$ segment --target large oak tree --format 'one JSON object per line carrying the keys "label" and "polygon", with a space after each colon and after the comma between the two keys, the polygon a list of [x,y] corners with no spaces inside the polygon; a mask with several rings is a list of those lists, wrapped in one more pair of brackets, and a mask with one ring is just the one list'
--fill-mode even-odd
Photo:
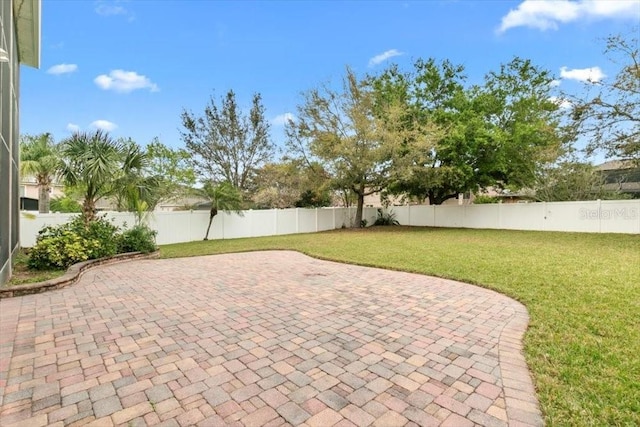
{"label": "large oak tree", "polygon": [[[397,125],[397,120],[400,116],[392,103],[380,107],[376,102],[372,88],[367,80],[360,80],[351,69],[347,68],[341,87],[338,91],[327,84],[305,92],[303,101],[297,110],[297,119],[289,121],[286,127],[289,147],[293,153],[299,153],[311,163],[314,158],[321,162],[331,175],[335,188],[349,189],[355,194],[357,201],[354,226],[358,227],[362,225],[364,196],[385,190],[392,172],[394,157],[405,129]],[[385,114],[376,114],[382,108]]]}
{"label": "large oak tree", "polygon": [[462,193],[489,186],[506,187],[523,187],[534,183],[536,168],[556,158],[563,141],[559,131],[558,105],[552,101],[551,84],[553,77],[550,73],[537,67],[527,60],[516,58],[487,75],[481,85],[467,85],[463,66],[444,61],[439,63],[433,59],[416,61],[413,73],[403,73],[393,67],[373,79],[377,99],[384,103],[393,98],[404,107],[404,127],[415,130],[416,125],[437,127],[428,143],[410,138],[403,140],[400,154],[394,158],[394,173],[389,187],[390,191],[429,200],[429,204],[439,204]]}

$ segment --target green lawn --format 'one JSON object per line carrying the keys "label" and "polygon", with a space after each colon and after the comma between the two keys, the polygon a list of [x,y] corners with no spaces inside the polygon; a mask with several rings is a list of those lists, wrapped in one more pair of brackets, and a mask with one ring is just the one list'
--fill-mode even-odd
{"label": "green lawn", "polygon": [[161,256],[165,258],[268,249],[294,249],[324,259],[416,272],[478,284],[510,296],[526,305],[531,319],[525,342],[526,358],[532,373],[547,425],[640,425],[640,236],[625,235],[396,227],[382,227],[364,230],[339,230],[325,233],[187,243],[161,246]]}

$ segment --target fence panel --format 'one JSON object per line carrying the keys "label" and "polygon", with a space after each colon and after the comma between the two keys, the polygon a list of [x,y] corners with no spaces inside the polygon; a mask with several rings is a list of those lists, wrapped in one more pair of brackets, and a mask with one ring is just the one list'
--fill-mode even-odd
{"label": "fence panel", "polygon": [[255,237],[262,236],[276,235],[277,210],[250,210],[251,220],[251,235]]}
{"label": "fence panel", "polygon": [[463,220],[463,227],[468,228],[486,228],[495,229],[499,228],[499,216],[497,210],[494,205],[484,204],[486,205],[479,204],[477,205],[463,205],[462,210],[464,215]]}
{"label": "fence panel", "polygon": [[19,221],[20,223],[20,245],[23,247],[31,247],[35,244],[38,233],[44,226],[54,226],[66,223],[75,214],[40,214],[29,212],[21,212]]}
{"label": "fence panel", "polygon": [[316,232],[316,209],[296,209],[296,213],[298,218],[298,224],[297,233],[303,233]]}
{"label": "fence panel", "polygon": [[284,234],[293,234],[297,232],[297,218],[296,209],[283,209],[277,211],[277,234],[281,235]]}
{"label": "fence panel", "polygon": [[458,228],[464,226],[464,206],[456,205],[441,205],[435,206],[434,219],[434,227],[447,227]]}
{"label": "fence panel", "polygon": [[334,221],[334,209],[326,208],[317,209],[318,219],[317,223],[318,227],[318,231],[325,231],[335,229],[336,225]]}
{"label": "fence panel", "polygon": [[363,218],[366,222],[367,226],[371,226],[375,223],[377,216],[378,209],[377,208],[369,207],[365,207],[363,210]]}
{"label": "fence panel", "polygon": [[395,215],[395,219],[402,225],[411,225],[411,212],[412,206],[406,205],[408,206],[393,206],[388,210]]}
{"label": "fence panel", "polygon": [[351,212],[351,208],[334,208],[336,215],[336,228],[345,228],[351,227],[351,225],[355,216],[355,208],[353,211],[353,216]]}
{"label": "fence panel", "polygon": [[495,209],[499,219],[499,229],[526,230],[544,230],[544,203],[515,203],[513,204],[495,204],[491,205]]}
{"label": "fence panel", "polygon": [[582,210],[597,211],[600,201],[585,201],[583,202],[565,202],[561,204],[555,203],[546,203],[544,206],[544,230],[549,231],[593,232],[598,232],[600,224],[598,220],[593,221],[580,219],[580,213]]}
{"label": "fence panel", "polygon": [[[149,226],[158,231],[156,238],[157,244],[165,244],[186,242],[199,240],[203,239],[207,228],[209,216],[209,212],[201,211],[178,211],[174,212],[157,212],[149,216]],[[209,232],[209,238],[213,238],[213,233]]]}
{"label": "fence panel", "polygon": [[609,233],[629,233],[640,234],[640,200],[621,201],[612,200],[608,201],[601,201],[599,206],[595,210],[582,206],[577,214],[581,222],[597,222],[599,225],[598,232]]}
{"label": "fence panel", "polygon": [[410,225],[417,226],[435,226],[435,220],[436,206],[415,205],[410,207]]}
{"label": "fence panel", "polygon": [[242,216],[232,212],[223,212],[218,214],[222,220],[222,238],[225,239],[242,238],[251,237],[252,225],[252,211],[244,211]]}

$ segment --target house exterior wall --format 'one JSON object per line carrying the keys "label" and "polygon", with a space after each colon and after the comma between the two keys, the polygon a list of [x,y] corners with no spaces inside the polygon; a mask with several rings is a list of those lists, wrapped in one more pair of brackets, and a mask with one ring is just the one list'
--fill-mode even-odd
{"label": "house exterior wall", "polygon": [[[40,44],[40,0],[0,0],[0,48],[8,55],[8,61],[0,61],[0,284],[6,282],[11,275],[13,260],[20,246],[19,201],[19,62],[39,68]],[[20,41],[17,35],[20,30]]]}
{"label": "house exterior wall", "polygon": [[[27,179],[22,179],[19,186],[20,197],[25,197],[29,198],[38,199],[39,197],[39,188],[37,184],[33,178],[29,178]],[[52,184],[50,194],[51,199],[65,196],[64,195],[64,186],[57,184]]]}
{"label": "house exterior wall", "polygon": [[19,75],[18,52],[13,13],[14,3],[10,1],[0,1],[0,47],[8,53],[9,62],[0,62],[0,284],[5,282],[11,274],[11,268],[12,260],[19,247],[19,170],[18,97]]}
{"label": "house exterior wall", "polygon": [[[408,198],[401,196],[390,195],[388,198],[389,206],[427,205],[429,205],[429,200],[427,199],[421,202],[417,202]],[[364,197],[364,207],[374,207],[376,208],[384,206],[381,196],[381,193],[377,192]],[[473,194],[471,194],[471,200],[467,194],[462,197],[452,198],[448,199],[441,204],[445,205],[458,205],[471,204],[473,200]]]}

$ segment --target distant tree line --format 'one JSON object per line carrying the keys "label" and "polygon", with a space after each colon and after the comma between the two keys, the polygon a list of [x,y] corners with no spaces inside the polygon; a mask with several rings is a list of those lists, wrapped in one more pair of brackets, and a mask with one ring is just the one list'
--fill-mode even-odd
{"label": "distant tree line", "polygon": [[[294,118],[286,122],[286,153],[278,161],[260,93],[253,94],[250,111],[240,109],[233,89],[217,100],[212,96],[201,115],[183,109],[180,119],[183,148],[172,148],[155,139],[144,147],[129,139],[115,140],[104,131],[78,132],[56,144],[50,134],[21,137],[21,174],[34,177],[39,187],[40,212],[50,211],[49,194],[54,181],[65,185],[65,197],[52,201],[56,209],[79,210],[88,222],[95,217],[97,200],[110,199],[116,208],[140,213],[152,210],[161,203],[193,194],[208,202],[210,225],[219,210],[328,206],[337,202],[356,205],[355,227],[361,224],[365,196],[372,194],[394,195],[438,205],[461,193],[478,192],[488,188],[530,191],[538,200],[565,200],[615,197],[604,189],[602,178],[591,165],[582,161],[575,141],[587,139],[586,154],[602,152],[611,157],[640,162],[640,76],[637,36],[611,36],[606,41],[606,53],[620,68],[613,80],[587,83],[583,97],[557,93],[552,73],[519,56],[487,73],[481,83],[469,84],[464,67],[446,60],[418,59],[408,71],[394,65],[375,75],[359,76],[348,67],[338,86],[325,83],[304,92]],[[561,108],[558,99],[570,101],[570,109]]]}

